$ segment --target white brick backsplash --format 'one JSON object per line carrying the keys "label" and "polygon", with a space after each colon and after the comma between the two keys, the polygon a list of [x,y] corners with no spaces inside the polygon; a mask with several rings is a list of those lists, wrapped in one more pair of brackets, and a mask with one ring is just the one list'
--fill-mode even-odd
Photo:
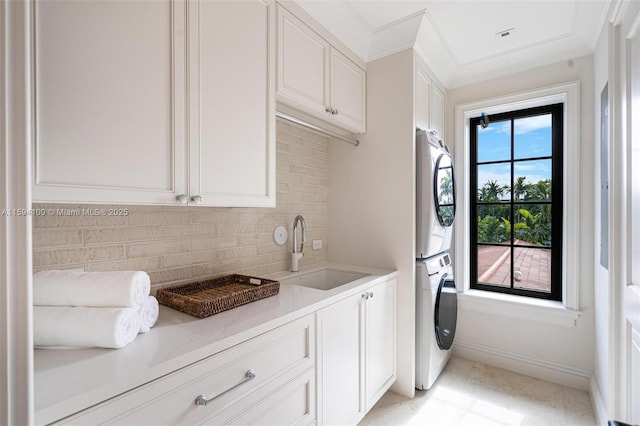
{"label": "white brick backsplash", "polygon": [[[51,209],[51,215],[33,217],[34,270],[84,267],[86,271],[143,270],[150,274],[154,289],[182,280],[195,280],[224,274],[239,273],[258,276],[289,270],[293,220],[298,213],[303,215],[307,224],[308,240],[302,265],[309,265],[327,261],[328,143],[329,139],[278,120],[277,125],[277,196],[275,208],[222,208],[171,206],[126,206],[59,204],[38,204],[33,207]],[[127,209],[127,214],[119,216],[70,216],[79,210],[97,208],[109,209],[120,208]],[[273,242],[272,233],[277,225],[284,225],[290,231],[286,245],[278,246]],[[311,239],[323,239],[323,250],[312,251],[310,244]]]}
{"label": "white brick backsplash", "polygon": [[36,229],[33,233],[33,247],[36,248],[82,246],[84,241],[83,238],[83,231],[82,229],[40,230]]}
{"label": "white brick backsplash", "polygon": [[110,228],[106,229],[84,229],[84,238],[86,245],[125,242],[160,240],[163,238],[163,233],[161,228],[157,226],[155,227],[136,227],[118,228],[114,229]]}

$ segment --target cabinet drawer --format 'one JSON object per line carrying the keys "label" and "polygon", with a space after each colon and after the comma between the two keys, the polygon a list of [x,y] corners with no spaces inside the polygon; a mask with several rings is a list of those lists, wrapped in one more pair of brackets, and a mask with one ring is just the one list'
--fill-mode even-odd
{"label": "cabinet drawer", "polygon": [[[314,365],[315,357],[313,316],[308,316],[292,322],[156,380],[66,419],[61,423],[78,424],[124,424],[129,425],[194,424],[203,422],[224,410],[226,418],[237,407],[239,413],[246,408],[242,399],[275,380],[280,380],[284,377],[295,377]],[[200,395],[210,400],[206,406],[197,406],[195,400]],[[248,379],[245,373],[250,369],[256,376]]]}
{"label": "cabinet drawer", "polygon": [[[315,368],[311,368],[302,374],[270,394],[260,402],[253,405],[246,411],[226,424],[233,425],[308,425],[315,421]],[[216,417],[213,424],[218,424]]]}

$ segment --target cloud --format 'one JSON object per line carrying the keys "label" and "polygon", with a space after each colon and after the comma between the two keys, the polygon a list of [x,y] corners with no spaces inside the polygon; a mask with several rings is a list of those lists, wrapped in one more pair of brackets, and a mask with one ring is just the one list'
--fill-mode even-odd
{"label": "cloud", "polygon": [[478,182],[478,187],[480,188],[487,182],[492,181],[496,181],[500,185],[511,185],[511,175],[510,170],[503,171],[499,171],[494,168],[489,169],[481,168],[478,172],[477,180]]}
{"label": "cloud", "polygon": [[551,114],[544,114],[546,115],[541,115],[518,119],[514,121],[514,131],[516,135],[524,134],[540,129],[547,128],[551,128]]}
{"label": "cloud", "polygon": [[505,133],[510,134],[510,121],[502,121],[494,123],[490,122],[488,127],[486,128],[479,127],[479,134],[486,133]]}

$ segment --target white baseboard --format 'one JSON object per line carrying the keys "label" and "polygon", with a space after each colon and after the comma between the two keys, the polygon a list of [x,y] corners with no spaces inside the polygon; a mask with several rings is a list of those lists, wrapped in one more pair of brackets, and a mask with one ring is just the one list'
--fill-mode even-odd
{"label": "white baseboard", "polygon": [[590,378],[590,387],[589,391],[592,405],[597,424],[602,425],[607,425],[609,417],[606,404],[601,392],[594,374],[592,374]]}
{"label": "white baseboard", "polygon": [[501,368],[562,385],[590,392],[592,372],[552,362],[539,360],[526,355],[512,352],[508,352],[473,342],[468,342],[457,340],[453,346],[453,355]]}

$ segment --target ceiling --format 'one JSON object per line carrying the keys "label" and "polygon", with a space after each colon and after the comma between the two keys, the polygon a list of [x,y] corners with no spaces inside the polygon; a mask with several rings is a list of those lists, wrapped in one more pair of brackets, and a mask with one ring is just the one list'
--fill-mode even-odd
{"label": "ceiling", "polygon": [[457,87],[557,62],[592,54],[610,7],[612,0],[375,0],[296,0],[297,3],[357,55],[367,62],[415,46],[440,81],[447,87]]}

